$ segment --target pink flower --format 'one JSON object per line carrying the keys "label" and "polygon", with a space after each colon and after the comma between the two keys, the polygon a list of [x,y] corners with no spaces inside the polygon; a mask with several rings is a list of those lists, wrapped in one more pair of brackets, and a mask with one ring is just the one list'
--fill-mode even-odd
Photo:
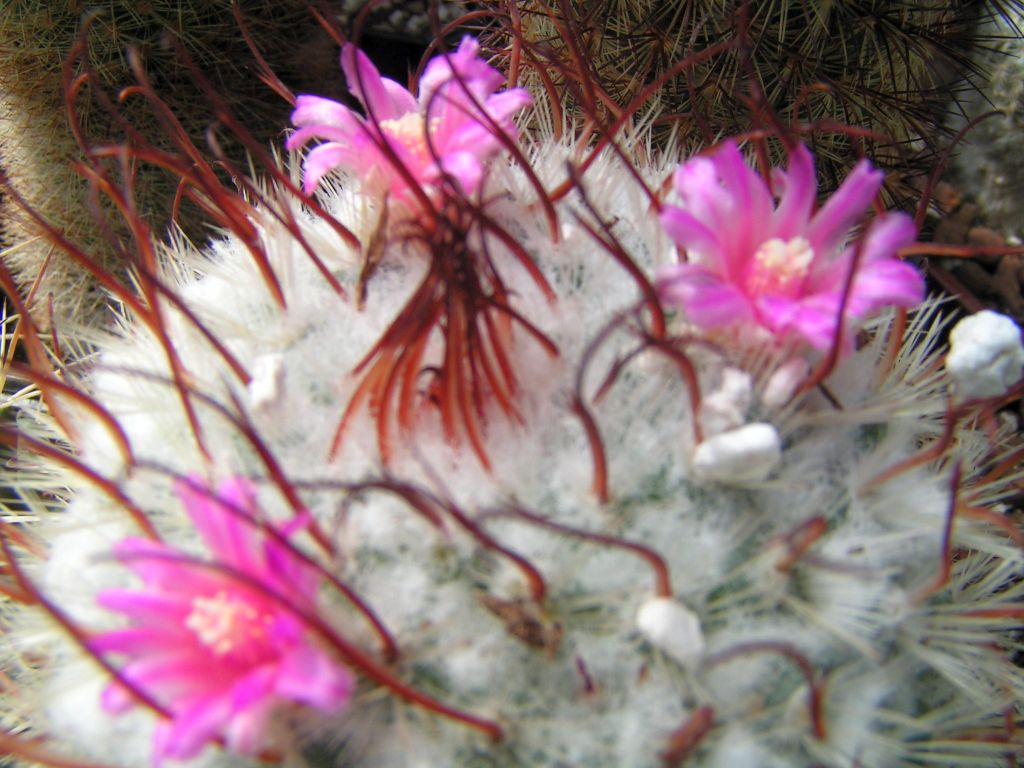
{"label": "pink flower", "polygon": [[[284,702],[297,702],[332,712],[350,700],[355,684],[353,675],[310,639],[304,621],[288,606],[313,611],[320,576],[286,547],[231,510],[236,509],[258,520],[254,489],[242,479],[230,479],[221,484],[216,499],[183,482],[175,490],[213,557],[208,566],[162,543],[136,538],[123,539],[114,551],[143,581],[143,590],[111,589],[100,594],[99,603],[130,618],[129,627],[104,633],[90,643],[94,652],[121,654],[129,658],[120,672],[125,680],[154,698],[171,716],[158,725],[154,741],[154,765],[167,758],[186,759],[195,756],[210,740],[222,738],[230,750],[254,756],[269,746],[266,738],[275,709]],[[103,705],[109,712],[121,712],[136,702],[124,686],[114,683],[105,690]]]}
{"label": "pink flower", "polygon": [[[740,323],[755,323],[779,338],[794,333],[818,350],[827,349],[834,340],[845,282],[858,249],[859,259],[843,317],[849,331],[864,317],[887,305],[911,307],[923,300],[925,282],[915,268],[895,258],[896,251],[914,240],[917,234],[911,218],[898,212],[875,217],[856,240],[850,234],[883,183],[884,174],[862,160],[825,204],[815,211],[816,182],[813,160],[807,148],[799,145],[791,152],[788,173],[775,168],[772,179],[778,201],[763,178],[746,165],[736,145],[730,141],[710,158],[695,158],[681,165],[674,175],[674,187],[683,205],[666,205],[660,217],[664,229],[687,254],[689,262],[663,268],[658,275],[658,289],[665,302],[681,307],[691,322],[706,329]],[[852,332],[842,334],[847,350],[852,344]]]}
{"label": "pink flower", "polygon": [[[341,63],[351,91],[368,111],[366,119],[334,100],[308,95],[298,96],[291,121],[298,129],[285,143],[291,151],[318,137],[328,141],[314,148],[305,159],[303,188],[310,195],[324,175],[337,167],[357,177],[369,193],[388,194],[392,200],[410,201],[413,181],[429,194],[446,174],[455,180],[467,196],[478,192],[483,176],[483,162],[501,150],[502,142],[495,134],[495,127],[511,139],[518,135],[512,117],[532,101],[528,93],[520,88],[494,93],[504,80],[501,74],[478,57],[479,45],[472,37],[465,37],[455,52],[431,59],[420,81],[419,100],[395,81],[382,77],[364,53],[347,44],[341,52]],[[385,145],[392,150],[397,161],[384,150]]]}

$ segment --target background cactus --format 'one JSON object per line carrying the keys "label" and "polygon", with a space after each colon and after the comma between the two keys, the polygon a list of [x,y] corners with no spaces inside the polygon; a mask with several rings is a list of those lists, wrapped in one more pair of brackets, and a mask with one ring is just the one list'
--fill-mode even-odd
{"label": "background cactus", "polygon": [[[136,83],[126,55],[131,47],[137,50],[150,78],[195,145],[210,159],[205,134],[217,121],[214,110],[172,42],[176,38],[197,69],[215,83],[225,104],[263,146],[274,142],[290,108],[259,79],[260,67],[241,32],[229,0],[210,2],[116,2],[99,5],[13,0],[0,8],[0,166],[29,205],[97,257],[106,252],[106,265],[113,267],[119,259],[90,207],[89,184],[71,165],[85,157],[73,137],[66,108],[64,70],[79,43],[88,44],[82,60],[69,62],[76,75],[85,60],[95,76],[76,103],[80,131],[92,144],[119,143],[126,139],[117,118],[95,96],[98,89],[114,99],[119,90]],[[339,92],[336,44],[315,22],[307,0],[248,2],[238,6],[252,42],[275,71],[294,88],[323,93]],[[26,286],[32,284],[43,265],[47,265],[43,283],[36,291],[43,319],[52,300],[55,316],[73,321],[96,321],[105,298],[80,269],[49,247],[39,228],[7,195],[0,213],[7,261]],[[430,34],[424,4],[403,4],[401,9],[382,5],[364,28],[400,77],[405,74],[405,59],[388,49],[408,42],[404,55],[416,59]],[[160,230],[168,226],[177,180],[144,163],[139,165],[135,191],[138,205]],[[136,98],[119,105],[123,119],[165,149],[165,132],[151,106]],[[178,220],[187,233],[203,241],[211,223],[186,204]],[[244,168],[244,153],[221,131],[222,148]],[[337,21],[350,30],[361,3],[349,3]],[[446,21],[454,14],[449,4],[441,4],[440,17]]]}
{"label": "background cactus", "polygon": [[968,117],[976,118],[996,109],[1000,114],[985,120],[969,132],[958,156],[955,176],[967,193],[979,203],[990,223],[1004,233],[1021,238],[1021,202],[1024,197],[1021,180],[1024,174],[1017,164],[1016,139],[1024,123],[1024,89],[1021,85],[1023,41],[1008,34],[1005,26],[993,28],[1007,38],[999,44],[996,54],[989,57],[988,61],[991,71],[984,97],[980,95],[971,101]]}
{"label": "background cactus", "polygon": [[[106,234],[98,228],[89,200],[89,184],[71,165],[85,158],[73,138],[65,102],[65,66],[77,74],[86,60],[96,77],[76,102],[81,132],[92,144],[119,143],[126,139],[114,115],[95,98],[96,90],[105,90],[110,98],[135,81],[126,56],[130,46],[137,49],[162,95],[198,146],[206,148],[204,133],[215,122],[212,109],[170,42],[176,37],[201,71],[214,75],[226,101],[255,130],[268,143],[287,114],[287,104],[268,95],[228,2],[115,2],[92,10],[85,4],[15,0],[0,7],[0,165],[25,201],[98,258],[105,252],[108,267],[118,262]],[[58,317],[94,319],[105,298],[79,268],[51,249],[36,226],[7,195],[2,215],[10,266],[30,285],[45,263],[47,271],[38,292],[41,317],[47,317],[47,293]],[[310,19],[306,2],[245,3],[243,15],[258,46],[291,78],[315,87],[318,75],[335,68],[329,39]],[[136,181],[139,208],[160,228],[165,228],[177,181],[141,163]],[[150,105],[131,97],[120,107],[129,123],[155,141],[165,134]],[[180,222],[192,233],[205,238],[195,211],[186,206]],[[77,43],[89,45],[82,60],[69,62]],[[295,50],[308,52],[302,62],[292,59]],[[323,56],[310,55],[320,45]]]}
{"label": "background cactus", "polygon": [[[833,189],[859,157],[866,154],[882,166],[909,175],[931,169],[948,139],[947,120],[986,78],[976,53],[990,46],[994,29],[984,24],[995,16],[1018,17],[1021,3],[873,2],[869,3],[795,2],[764,3],[636,0],[631,1],[510,3],[500,0],[481,2],[504,20],[490,39],[494,49],[508,55],[512,46],[523,76],[539,87],[546,79],[554,99],[578,119],[591,115],[606,123],[685,57],[695,57],[691,66],[669,78],[652,96],[655,136],[673,135],[687,153],[714,139],[771,127],[771,121],[819,125],[812,138],[823,182]],[[894,175],[887,186],[898,202],[917,199],[916,190]],[[1018,37],[1020,29],[1009,24],[995,35]]]}

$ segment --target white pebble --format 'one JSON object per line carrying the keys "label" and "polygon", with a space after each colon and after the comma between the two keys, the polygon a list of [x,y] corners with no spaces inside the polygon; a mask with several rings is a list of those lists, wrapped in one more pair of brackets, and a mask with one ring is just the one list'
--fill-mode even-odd
{"label": "white pebble", "polygon": [[763,480],[778,464],[781,458],[781,442],[776,428],[769,423],[754,423],[710,437],[700,443],[695,449],[692,466],[695,474],[702,479],[725,482],[739,482]]}
{"label": "white pebble", "polygon": [[636,619],[637,628],[650,643],[680,664],[686,664],[699,657],[705,647],[704,639],[699,619],[695,613],[671,598],[657,597],[648,600],[640,607]]}
{"label": "white pebble", "polygon": [[1022,345],[1020,328],[1008,317],[986,309],[959,321],[950,333],[950,350],[946,358],[946,368],[954,382],[956,395],[959,401],[1001,396],[1020,379],[1024,362],[1024,349]]}

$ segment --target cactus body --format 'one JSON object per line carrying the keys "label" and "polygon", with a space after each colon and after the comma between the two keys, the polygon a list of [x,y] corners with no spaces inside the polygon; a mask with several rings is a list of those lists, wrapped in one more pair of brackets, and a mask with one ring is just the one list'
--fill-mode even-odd
{"label": "cactus body", "polygon": [[[345,657],[362,681],[347,707],[335,714],[283,705],[266,740],[282,765],[321,766],[806,766],[1002,765],[1020,747],[1007,724],[1024,694],[1024,676],[1011,659],[1022,591],[1020,536],[1003,515],[1015,475],[984,470],[1005,458],[1006,433],[992,440],[961,414],[952,425],[938,339],[944,321],[933,304],[916,311],[904,329],[891,312],[869,323],[852,351],[819,387],[793,394],[808,372],[793,349],[735,329],[700,335],[679,315],[670,317],[665,347],[646,344],[639,289],[596,236],[603,232],[646,275],[675,252],[626,162],[653,187],[668,177],[669,161],[643,161],[631,149],[625,159],[605,151],[588,167],[580,188],[555,203],[557,239],[539,209],[534,186],[520,168],[493,163],[485,188],[487,216],[527,254],[555,293],[549,301],[506,242],[481,226],[468,226],[464,246],[488,255],[533,334],[514,322],[503,353],[517,377],[513,412],[500,407],[492,387],[477,389],[482,452],[472,449],[462,421],[448,430],[431,373],[446,364],[439,333],[429,336],[415,377],[414,414],[402,427],[392,419],[387,466],[380,453],[381,399],[354,410],[339,440],[338,423],[360,385],[361,362],[424,278],[431,254],[402,236],[408,218],[381,221],[381,202],[362,195],[355,180],[336,177],[319,199],[362,243],[387,242],[361,307],[337,293],[303,251],[308,243],[351,296],[360,281],[364,255],[282,189],[271,193],[252,221],[284,297],[277,301],[243,242],[231,232],[201,250],[174,244],[163,252],[163,278],[194,316],[167,305],[159,334],[125,310],[114,332],[88,336],[90,365],[72,380],[112,421],[55,392],[63,420],[29,400],[16,405],[20,432],[45,444],[68,439],[86,472],[41,451],[22,455],[23,519],[41,549],[22,558],[25,579],[87,633],[112,631],[120,620],[95,602],[104,589],[139,586],[112,554],[115,542],[138,531],[133,504],[168,544],[201,559],[205,550],[173,489],[175,478],[250,478],[265,520],[283,524],[305,509],[314,521],[288,541],[365,600],[396,643],[399,656],[387,662],[380,634],[335,586],[320,588],[318,618],[387,672],[380,679]],[[94,704],[111,677],[37,604],[7,608],[4,652],[17,692],[4,700],[6,724],[54,735],[54,749],[120,767],[147,763],[156,716],[144,707],[114,717]],[[710,438],[755,425],[778,436],[778,452],[757,472],[701,473],[695,455]],[[524,151],[543,187],[553,188],[582,148],[538,138]],[[595,446],[574,404],[585,408],[604,448],[604,491],[595,493]],[[191,764],[221,767],[250,764],[211,745]],[[387,682],[393,678],[462,715],[439,712]],[[248,378],[227,363],[198,324],[228,349]],[[938,446],[933,460],[915,461],[924,447]],[[108,478],[123,498],[94,480]]]}

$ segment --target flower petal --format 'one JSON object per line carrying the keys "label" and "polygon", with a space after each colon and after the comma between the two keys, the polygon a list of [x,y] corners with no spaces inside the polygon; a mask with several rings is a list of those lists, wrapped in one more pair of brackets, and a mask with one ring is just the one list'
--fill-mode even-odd
{"label": "flower petal", "polygon": [[273,715],[276,702],[269,698],[263,698],[255,701],[243,710],[235,711],[226,726],[225,731],[226,742],[229,749],[243,755],[257,756],[262,750],[267,738],[268,723]]}
{"label": "flower petal", "polygon": [[165,731],[159,734],[155,753],[159,760],[167,758],[182,760],[189,759],[197,755],[207,743],[216,737],[227,722],[231,713],[231,705],[230,696],[222,693],[217,693],[201,699],[183,711],[175,713],[175,717],[167,726]]}
{"label": "flower petal", "polygon": [[134,706],[137,702],[136,697],[124,686],[119,684],[115,681],[105,687],[101,696],[101,707],[107,713],[115,715],[124,713]]}
{"label": "flower petal", "polygon": [[[450,99],[463,103],[482,102],[504,82],[505,76],[478,57],[480,44],[470,36],[465,36],[455,52],[445,53],[435,57],[429,62],[419,82],[419,103],[425,111],[435,92],[444,85],[451,90],[445,95]],[[467,89],[473,98],[468,98],[465,92]]]}
{"label": "flower petal", "polygon": [[482,157],[490,155],[503,149],[502,143],[495,134],[494,122],[498,129],[512,140],[516,139],[518,132],[512,118],[520,110],[532,103],[532,97],[523,89],[513,89],[491,96],[484,105],[489,120],[481,115],[467,112],[460,107],[452,108],[458,111],[441,121],[432,121],[431,138],[439,152],[443,154],[450,151],[469,150]]}
{"label": "flower petal", "polygon": [[347,107],[331,99],[308,95],[299,95],[296,100],[296,107],[291,116],[291,123],[301,129],[286,140],[286,148],[292,150],[304,144],[313,136],[342,141],[366,133],[362,121]]}
{"label": "flower petal", "polygon": [[658,293],[666,303],[682,307],[688,320],[701,327],[719,327],[751,317],[752,307],[744,294],[713,271],[698,265],[683,264],[660,269],[656,282]]}
{"label": "flower petal", "polygon": [[407,113],[417,111],[417,103],[411,93],[393,80],[382,77],[365,53],[350,44],[345,44],[342,49],[341,64],[347,80],[349,91],[359,99],[366,109],[370,121],[381,121],[398,119]]}
{"label": "flower petal", "polygon": [[863,265],[858,271],[851,293],[848,309],[849,313],[857,317],[863,317],[873,313],[883,307],[892,305],[911,308],[917,305],[923,300],[925,293],[924,279],[918,270],[911,265],[895,259],[881,259]]}
{"label": "flower petal", "polygon": [[274,682],[277,675],[277,664],[271,665],[267,664],[253,668],[233,683],[231,687],[231,708],[233,713],[243,711],[260,702],[272,696]]}
{"label": "flower petal", "polygon": [[809,242],[817,257],[828,262],[848,237],[850,230],[862,217],[884,181],[884,173],[873,168],[866,159],[858,163],[836,191],[811,219],[804,236]]}
{"label": "flower petal", "polygon": [[[144,593],[152,595],[160,594],[167,598],[177,596],[187,600],[196,594],[212,594],[224,585],[224,577],[203,566],[205,561],[190,554],[162,547],[149,551],[117,552],[118,558],[142,578],[146,589],[131,593],[141,597]],[[112,594],[117,594],[119,589],[108,590]],[[107,607],[113,606],[107,602]]]}
{"label": "flower petal", "polygon": [[[745,161],[735,142],[729,141],[724,144],[713,158],[718,175],[732,199],[732,210],[737,214],[723,231],[723,239],[727,244],[725,253],[740,256],[752,252],[763,242],[772,236],[769,227],[772,217],[773,201],[765,181]],[[730,259],[730,271],[739,267],[740,258]]]}
{"label": "flower petal", "polygon": [[[834,339],[839,313],[840,295],[835,293],[813,295],[799,300],[777,297],[765,297],[757,301],[759,314],[766,327],[779,337],[794,331],[812,347],[819,350],[825,350],[830,347]],[[844,334],[844,341],[851,342],[850,334]]]}
{"label": "flower petal", "polygon": [[347,668],[338,665],[323,653],[307,644],[303,645],[283,656],[279,663],[274,691],[283,697],[311,705],[328,712],[337,710],[348,702],[354,692],[356,684],[355,678]]}
{"label": "flower petal", "polygon": [[475,195],[479,189],[483,175],[483,167],[479,159],[474,153],[467,151],[447,153],[442,159],[442,169],[457,181],[463,192],[467,195]]}
{"label": "flower petal", "polygon": [[150,657],[141,657],[127,664],[121,671],[125,678],[143,690],[150,691],[159,698],[170,700],[173,706],[175,700],[198,691],[218,690],[231,678],[232,670],[225,664],[212,664],[210,656],[201,650],[184,644],[173,653]]}
{"label": "flower petal", "polygon": [[[102,591],[97,598],[97,603],[110,610],[122,613],[134,621],[153,624],[179,626],[191,609],[191,595],[187,590],[179,593],[154,590],[148,591],[113,588]],[[204,582],[203,587],[209,586]]]}
{"label": "flower petal", "polygon": [[867,228],[861,243],[852,243],[845,248],[840,256],[827,263],[816,264],[806,283],[807,293],[816,293],[828,291],[841,291],[848,276],[850,262],[860,248],[858,272],[871,263],[883,259],[891,259],[899,249],[913,242],[916,237],[916,229],[912,219],[904,213],[889,213],[874,219]]}
{"label": "flower petal", "polygon": [[180,633],[170,632],[163,628],[145,627],[134,627],[103,633],[89,642],[89,649],[96,653],[122,653],[134,655],[147,655],[167,653],[181,647],[183,640],[188,641],[188,631],[183,627]]}
{"label": "flower petal", "polygon": [[210,552],[217,561],[248,573],[254,573],[260,570],[254,558],[256,554],[254,543],[258,537],[253,523],[246,521],[256,517],[255,490],[251,485],[239,478],[225,480],[214,495],[211,491],[203,490],[203,480],[194,475],[188,482],[180,482],[175,485],[175,492]]}
{"label": "flower petal", "polygon": [[725,265],[721,262],[722,243],[715,232],[689,211],[670,205],[665,205],[660,215],[660,219],[663,229],[676,244],[705,265],[717,269],[721,272],[725,272]]}
{"label": "flower petal", "polygon": [[917,236],[917,230],[912,218],[904,213],[889,213],[874,220],[869,227],[863,247],[862,259],[864,263],[893,257],[897,251],[913,242]]}
{"label": "flower petal", "polygon": [[733,215],[734,203],[732,196],[721,184],[716,165],[711,159],[704,157],[696,157],[680,165],[673,177],[673,185],[685,208],[694,218],[702,222],[709,228],[720,231]]}
{"label": "flower petal", "polygon": [[786,241],[798,236],[805,236],[804,231],[810,218],[816,195],[816,178],[813,158],[806,146],[799,144],[790,151],[788,167],[786,173],[779,173],[776,182],[780,186],[781,198],[774,215],[773,231],[772,235]]}
{"label": "flower petal", "polygon": [[317,146],[306,156],[303,166],[303,191],[307,194],[312,194],[323,177],[335,169],[341,169],[360,176],[359,171],[377,157],[377,150],[357,143],[346,145],[331,142]]}

